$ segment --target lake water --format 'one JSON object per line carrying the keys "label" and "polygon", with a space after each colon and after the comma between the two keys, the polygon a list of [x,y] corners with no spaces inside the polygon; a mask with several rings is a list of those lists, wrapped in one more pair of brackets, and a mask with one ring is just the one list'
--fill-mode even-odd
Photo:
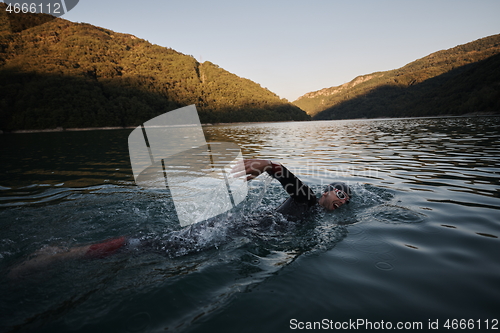
{"label": "lake water", "polygon": [[393,119],[247,124],[203,127],[208,141],[230,141],[238,144],[246,157],[279,160],[319,193],[322,185],[336,179],[350,182],[355,194],[351,203],[333,212],[316,212],[299,224],[292,224],[282,229],[254,230],[244,225],[252,212],[270,211],[287,197],[279,184],[264,177],[251,183],[250,196],[235,213],[242,233],[237,237],[221,237],[226,226],[222,223],[220,233],[209,230],[203,235],[204,249],[196,253],[176,256],[139,252],[117,254],[103,259],[60,262],[15,279],[6,276],[10,269],[36,251],[50,245],[70,247],[124,235],[159,238],[180,228],[168,190],[142,190],[133,183],[127,145],[128,130],[9,134],[0,135],[1,163],[0,188],[0,331],[53,332],[287,332],[311,322],[342,324],[362,319],[375,325],[421,325],[426,329],[431,321],[443,329],[447,319],[470,320],[475,329],[500,328],[500,282],[500,117]]}

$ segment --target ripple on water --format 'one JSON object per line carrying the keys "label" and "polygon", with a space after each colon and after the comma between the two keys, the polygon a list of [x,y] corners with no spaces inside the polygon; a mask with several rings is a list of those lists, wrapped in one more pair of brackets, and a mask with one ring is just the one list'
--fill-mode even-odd
{"label": "ripple on water", "polygon": [[375,264],[376,268],[377,268],[384,271],[389,271],[394,269],[393,265],[387,262],[378,262]]}
{"label": "ripple on water", "polygon": [[341,260],[349,264],[357,264],[359,262],[359,258],[356,257],[351,255],[343,255],[342,257],[341,255]]}
{"label": "ripple on water", "polygon": [[397,206],[396,205],[385,204],[377,207],[374,207],[371,211],[371,215],[379,222],[395,224],[396,223],[420,223],[424,221],[426,216],[425,214],[418,212],[406,207]]}
{"label": "ripple on water", "polygon": [[365,253],[376,254],[378,255],[388,253],[392,251],[390,244],[380,239],[370,237],[366,237],[358,241],[352,246],[357,250]]}

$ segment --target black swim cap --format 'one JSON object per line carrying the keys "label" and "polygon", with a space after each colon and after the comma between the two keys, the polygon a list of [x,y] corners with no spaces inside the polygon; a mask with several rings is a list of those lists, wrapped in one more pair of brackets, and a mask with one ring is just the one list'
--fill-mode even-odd
{"label": "black swim cap", "polygon": [[337,189],[342,191],[346,193],[349,197],[350,198],[352,198],[353,194],[353,192],[349,186],[346,183],[342,182],[334,182],[328,185],[327,185],[324,191],[325,192],[330,191],[334,189]]}

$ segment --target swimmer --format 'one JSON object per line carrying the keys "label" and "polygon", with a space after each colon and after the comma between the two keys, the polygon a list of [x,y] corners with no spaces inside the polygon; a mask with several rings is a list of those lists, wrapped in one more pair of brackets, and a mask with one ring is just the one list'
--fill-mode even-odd
{"label": "swimmer", "polygon": [[[338,210],[343,204],[348,204],[352,196],[352,192],[349,186],[342,182],[334,182],[326,186],[319,199],[311,189],[285,167],[279,163],[268,160],[256,159],[242,160],[243,165],[236,169],[240,170],[234,176],[245,176],[248,182],[265,172],[280,182],[283,187],[290,197],[275,210],[284,216],[287,220],[298,221],[314,207],[319,206],[329,211]],[[50,264],[69,259],[90,259],[107,257],[127,247],[134,248],[150,248],[157,247],[166,248],[165,244],[158,245],[150,243],[142,244],[138,238],[120,237],[107,240],[100,243],[69,248],[64,248],[49,246],[34,253],[31,258],[13,268],[8,275],[12,278],[16,278],[28,272],[41,269]],[[179,243],[194,243],[196,239],[196,229],[204,227],[201,222],[196,225],[191,225],[177,232],[173,232],[169,239],[169,246],[180,246]]]}
{"label": "swimmer", "polygon": [[332,183],[327,186],[318,200],[311,188],[306,185],[285,167],[278,163],[273,162],[269,160],[252,159],[250,160],[244,160],[245,173],[248,181],[258,176],[264,172],[266,172],[274,178],[279,181],[285,190],[290,196],[286,201],[277,208],[277,211],[288,217],[295,218],[304,214],[312,207],[318,205],[328,210],[335,210],[348,203],[352,195],[352,191],[348,185],[342,182],[336,182]]}

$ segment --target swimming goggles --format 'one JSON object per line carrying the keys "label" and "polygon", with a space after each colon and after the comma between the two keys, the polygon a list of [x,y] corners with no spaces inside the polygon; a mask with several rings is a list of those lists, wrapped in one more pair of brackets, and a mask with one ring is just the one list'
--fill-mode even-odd
{"label": "swimming goggles", "polygon": [[345,192],[340,190],[336,188],[332,189],[334,190],[336,194],[339,199],[343,200],[347,199],[347,196]]}

